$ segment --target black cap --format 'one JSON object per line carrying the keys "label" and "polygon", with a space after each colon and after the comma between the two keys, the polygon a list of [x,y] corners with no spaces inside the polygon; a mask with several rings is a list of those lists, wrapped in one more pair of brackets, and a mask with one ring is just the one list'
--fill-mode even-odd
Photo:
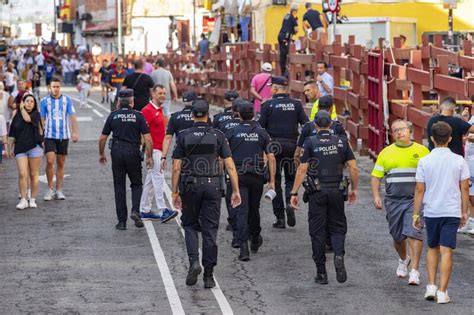
{"label": "black cap", "polygon": [[286,86],[288,85],[288,81],[285,77],[279,76],[272,76],[271,80],[271,84],[275,84],[279,85]]}
{"label": "black cap", "polygon": [[192,91],[188,91],[184,92],[182,98],[183,102],[192,102],[196,100],[197,98],[197,94],[196,92],[191,90]]}
{"label": "black cap", "polygon": [[315,117],[314,121],[317,126],[321,128],[326,128],[330,126],[332,121],[330,115],[327,111],[323,110],[322,111],[318,111]]}
{"label": "black cap", "polygon": [[125,90],[120,90],[118,93],[118,97],[121,98],[130,98],[134,97],[134,90],[130,89],[123,89]]}
{"label": "black cap", "polygon": [[225,92],[224,97],[224,99],[228,101],[233,101],[240,97],[239,96],[238,92],[237,92],[233,90]]}
{"label": "black cap", "polygon": [[253,103],[244,100],[238,104],[238,109],[239,113],[252,113],[254,112],[254,108]]}
{"label": "black cap", "polygon": [[318,108],[321,109],[330,109],[333,105],[333,97],[330,95],[326,95],[321,97],[320,96],[318,103]]}
{"label": "black cap", "polygon": [[209,111],[209,105],[207,101],[205,100],[197,100],[193,103],[192,112],[195,117],[204,117]]}
{"label": "black cap", "polygon": [[237,112],[239,111],[239,108],[242,103],[246,101],[245,100],[241,98],[239,98],[235,99],[232,103],[232,111]]}

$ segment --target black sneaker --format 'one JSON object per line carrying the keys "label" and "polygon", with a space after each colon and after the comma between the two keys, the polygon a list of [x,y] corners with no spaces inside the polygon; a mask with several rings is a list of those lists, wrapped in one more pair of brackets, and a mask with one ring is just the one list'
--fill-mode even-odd
{"label": "black sneaker", "polygon": [[240,241],[239,243],[238,239],[234,238],[232,240],[231,247],[234,248],[240,248]]}
{"label": "black sneaker", "polygon": [[210,289],[215,287],[216,285],[215,281],[213,277],[213,267],[208,267],[206,268],[205,269],[203,278],[204,284],[204,288]]}
{"label": "black sneaker", "polygon": [[103,104],[105,100],[104,96],[103,98],[102,96],[101,103],[102,104]]}
{"label": "black sneaker", "polygon": [[247,241],[240,243],[240,254],[238,258],[241,261],[249,261],[250,257],[249,256],[249,248],[248,243]]}
{"label": "black sneaker", "polygon": [[186,279],[186,285],[191,286],[195,285],[197,283],[198,279],[198,275],[202,272],[202,268],[198,260],[194,260],[190,265]]}
{"label": "black sneaker", "polygon": [[346,270],[344,264],[344,257],[342,256],[335,256],[334,259],[334,263],[336,271],[336,278],[339,283],[343,283],[347,281],[347,275]]}
{"label": "black sneaker", "polygon": [[294,227],[296,223],[295,216],[295,211],[293,207],[289,206],[287,206],[286,209],[287,218],[287,222],[288,226],[293,227]]}
{"label": "black sneaker", "polygon": [[286,227],[284,219],[278,219],[273,223],[273,227],[275,228],[279,228],[282,229]]}
{"label": "black sneaker", "polygon": [[135,223],[135,226],[138,228],[143,228],[144,226],[144,224],[139,213],[133,212],[130,217]]}
{"label": "black sneaker", "polygon": [[250,249],[252,253],[257,253],[259,248],[262,244],[263,243],[263,239],[260,234],[257,236],[252,236],[250,245]]}
{"label": "black sneaker", "polygon": [[328,280],[327,273],[321,274],[323,273],[317,273],[317,277],[316,275],[315,280],[316,283],[324,285],[324,284],[328,284]]}
{"label": "black sneaker", "polygon": [[126,223],[124,222],[118,222],[116,226],[115,226],[117,230],[126,230]]}

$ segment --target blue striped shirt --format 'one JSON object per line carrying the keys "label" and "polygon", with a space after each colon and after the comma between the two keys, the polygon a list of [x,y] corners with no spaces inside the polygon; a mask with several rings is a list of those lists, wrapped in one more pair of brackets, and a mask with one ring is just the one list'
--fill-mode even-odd
{"label": "blue striped shirt", "polygon": [[40,110],[41,116],[45,121],[45,127],[44,137],[50,139],[59,139],[63,140],[71,137],[69,117],[76,114],[71,98],[68,96],[62,95],[57,99],[50,95],[42,98],[40,105]]}

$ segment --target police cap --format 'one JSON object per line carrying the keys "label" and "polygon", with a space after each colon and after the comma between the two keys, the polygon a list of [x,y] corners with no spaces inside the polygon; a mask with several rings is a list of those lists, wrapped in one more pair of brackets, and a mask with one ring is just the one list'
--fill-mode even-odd
{"label": "police cap", "polygon": [[240,105],[244,102],[245,102],[245,100],[241,98],[239,98],[235,99],[232,103],[232,109],[234,112],[238,112],[239,110]]}
{"label": "police cap", "polygon": [[321,128],[326,128],[330,126],[332,121],[330,115],[327,111],[323,110],[324,111],[318,111],[315,117],[314,121],[317,126]]}
{"label": "police cap", "polygon": [[236,91],[232,90],[230,91],[225,92],[224,97],[225,100],[229,101],[233,101],[237,99],[238,97],[239,99],[239,95]]}
{"label": "police cap", "polygon": [[253,115],[254,108],[252,103],[248,101],[242,100],[243,101],[239,104],[238,109],[239,113],[245,114],[249,113],[248,114],[252,113]]}
{"label": "police cap", "polygon": [[192,102],[196,100],[197,98],[197,94],[196,92],[191,90],[192,91],[188,91],[184,92],[182,98],[184,103],[185,102]]}
{"label": "police cap", "polygon": [[209,105],[207,101],[205,100],[197,100],[193,103],[192,112],[195,117],[204,117],[209,111]]}
{"label": "police cap", "polygon": [[288,81],[285,77],[279,76],[272,76],[271,80],[271,84],[275,84],[283,86],[287,86],[288,85]]}
{"label": "police cap", "polygon": [[327,95],[320,97],[318,103],[319,109],[330,109],[333,105],[333,97],[330,95]]}
{"label": "police cap", "polygon": [[118,93],[118,97],[121,98],[130,98],[134,97],[134,90],[132,89],[123,89],[125,90],[120,90]]}

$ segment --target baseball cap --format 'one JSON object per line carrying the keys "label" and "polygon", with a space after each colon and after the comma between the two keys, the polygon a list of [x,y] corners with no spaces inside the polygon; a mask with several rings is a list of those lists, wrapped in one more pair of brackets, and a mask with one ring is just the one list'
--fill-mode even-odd
{"label": "baseball cap", "polygon": [[262,64],[261,69],[262,71],[271,72],[273,68],[271,63],[266,62]]}
{"label": "baseball cap", "polygon": [[134,97],[134,90],[130,89],[123,89],[125,90],[120,90],[118,93],[118,97],[121,98],[129,98]]}
{"label": "baseball cap", "polygon": [[238,108],[239,113],[252,113],[254,112],[254,108],[253,103],[252,103],[248,101],[243,100],[243,101],[239,103]]}
{"label": "baseball cap", "polygon": [[192,102],[197,99],[197,94],[196,92],[191,90],[192,91],[188,91],[184,92],[182,98],[183,102]]}
{"label": "baseball cap", "polygon": [[195,117],[204,117],[209,111],[209,105],[207,101],[205,100],[198,100],[193,103],[192,112]]}
{"label": "baseball cap", "polygon": [[239,110],[240,105],[244,102],[245,102],[245,100],[241,98],[239,98],[235,99],[232,103],[232,109],[234,112],[238,112]]}
{"label": "baseball cap", "polygon": [[330,126],[332,121],[330,115],[327,111],[323,110],[324,111],[318,111],[315,117],[314,121],[317,126],[322,128],[326,128]]}
{"label": "baseball cap", "polygon": [[319,98],[318,105],[320,109],[328,109],[332,107],[334,103],[333,102],[333,97],[330,95],[326,95]]}
{"label": "baseball cap", "polygon": [[238,95],[237,91],[232,90],[230,91],[225,92],[224,97],[225,100],[229,101],[233,101],[237,99],[238,97],[239,99],[239,93]]}
{"label": "baseball cap", "polygon": [[269,85],[275,84],[279,85],[286,86],[288,85],[288,81],[285,77],[279,76],[272,76],[271,81]]}

